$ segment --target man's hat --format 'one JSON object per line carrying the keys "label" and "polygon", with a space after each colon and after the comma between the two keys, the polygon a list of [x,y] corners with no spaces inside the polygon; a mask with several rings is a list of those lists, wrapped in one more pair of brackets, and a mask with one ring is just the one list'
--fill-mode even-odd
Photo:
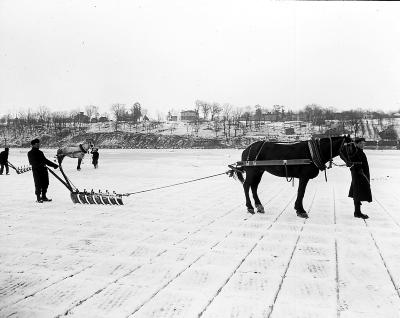
{"label": "man's hat", "polygon": [[36,138],[31,141],[31,145],[33,145],[40,142],[40,140]]}
{"label": "man's hat", "polygon": [[359,143],[360,142],[365,141],[365,138],[361,137],[356,137],[355,139],[355,143]]}

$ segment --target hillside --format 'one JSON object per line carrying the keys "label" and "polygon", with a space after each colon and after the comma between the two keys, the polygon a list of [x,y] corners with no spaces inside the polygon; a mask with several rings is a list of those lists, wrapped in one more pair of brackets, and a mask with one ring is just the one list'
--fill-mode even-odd
{"label": "hillside", "polygon": [[[138,148],[142,149],[151,148],[155,149],[160,148],[172,149],[177,148],[242,148],[257,140],[263,139],[282,142],[292,142],[311,139],[311,137],[325,134],[336,135],[344,131],[354,135],[354,127],[333,121],[326,121],[325,125],[314,126],[307,122],[295,121],[288,122],[262,122],[257,125],[234,127],[214,127],[212,122],[204,122],[197,125],[183,122],[144,123],[135,126],[124,123],[119,124],[117,132],[113,122],[91,124],[81,127],[67,127],[55,132],[48,129],[42,128],[30,131],[26,129],[15,131],[3,130],[3,137],[11,147],[29,147],[31,138],[40,138],[44,147],[56,148],[68,145],[75,145],[86,139],[93,139],[97,147],[106,148]],[[363,136],[372,144],[380,139],[385,129],[392,128],[400,137],[400,121],[397,119],[383,120],[372,119],[364,120],[357,127],[357,136]]]}

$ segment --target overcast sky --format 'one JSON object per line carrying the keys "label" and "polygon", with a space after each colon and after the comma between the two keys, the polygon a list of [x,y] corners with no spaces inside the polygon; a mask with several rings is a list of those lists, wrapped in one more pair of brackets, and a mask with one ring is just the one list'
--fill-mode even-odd
{"label": "overcast sky", "polygon": [[285,2],[214,0],[209,1],[191,0],[96,1],[76,0],[0,0],[0,114],[44,105],[53,110],[81,109],[90,104],[99,106],[102,112],[109,111],[112,103],[132,104],[137,101],[152,114],[165,113],[170,109],[192,109],[196,99],[212,102],[229,103],[237,107],[260,105],[267,107],[277,104],[296,110],[312,103],[341,110],[353,108],[392,110],[400,110],[400,2]]}

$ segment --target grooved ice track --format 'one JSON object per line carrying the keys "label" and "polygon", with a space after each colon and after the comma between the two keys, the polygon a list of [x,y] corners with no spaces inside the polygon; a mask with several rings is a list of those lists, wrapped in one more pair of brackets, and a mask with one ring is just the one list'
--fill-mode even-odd
{"label": "grooved ice track", "polygon": [[[310,218],[306,220],[296,217],[293,206],[297,188],[280,178],[265,174],[259,189],[266,214],[245,214],[244,197],[241,184],[225,176],[128,198],[123,207],[73,205],[62,185],[52,178],[49,193],[55,200],[50,204],[34,205],[33,182],[31,174],[8,176],[7,195],[10,199],[2,203],[0,230],[0,317],[217,317],[400,317],[400,217],[398,211],[400,192],[400,155],[396,152],[367,152],[371,168],[374,203],[363,203],[362,210],[372,218],[365,221],[353,218],[352,201],[346,197],[351,176],[346,168],[335,168],[328,171],[328,184],[321,175],[309,183],[304,201],[305,208],[309,210]],[[227,164],[240,159],[240,150],[188,150],[166,151],[103,150],[100,168],[95,171],[87,162],[80,172],[75,172],[73,160],[65,161],[65,167],[74,183],[81,188],[104,188],[104,184],[118,192],[125,192],[165,185],[224,171]],[[24,163],[26,151],[14,152],[16,164]],[[390,167],[384,165],[392,158]]]}

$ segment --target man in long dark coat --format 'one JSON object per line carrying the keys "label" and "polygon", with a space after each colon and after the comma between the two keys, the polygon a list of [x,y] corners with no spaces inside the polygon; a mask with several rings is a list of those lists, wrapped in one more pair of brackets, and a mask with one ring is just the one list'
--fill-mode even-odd
{"label": "man in long dark coat", "polygon": [[47,165],[57,169],[58,165],[52,162],[45,157],[42,151],[39,150],[40,144],[40,139],[35,139],[31,141],[32,149],[28,153],[28,160],[32,167],[33,176],[34,180],[35,188],[35,192],[37,199],[37,203],[42,203],[45,201],[53,201],[46,196],[46,195],[49,184],[49,178],[47,169]]}
{"label": "man in long dark coat", "polygon": [[99,168],[98,167],[98,163],[99,155],[98,148],[93,148],[92,153],[92,164],[93,164],[95,169]]}
{"label": "man in long dark coat", "polygon": [[370,175],[368,161],[366,156],[363,150],[365,142],[365,138],[355,138],[356,151],[354,155],[350,158],[352,162],[356,163],[350,168],[351,172],[352,180],[349,192],[349,197],[353,198],[355,210],[354,213],[354,217],[365,219],[368,219],[368,215],[361,213],[361,201],[372,202],[372,197],[370,185]]}
{"label": "man in long dark coat", "polygon": [[8,157],[9,153],[9,149],[7,146],[4,151],[0,152],[0,175],[2,175],[5,167],[6,174],[8,175],[9,174]]}

